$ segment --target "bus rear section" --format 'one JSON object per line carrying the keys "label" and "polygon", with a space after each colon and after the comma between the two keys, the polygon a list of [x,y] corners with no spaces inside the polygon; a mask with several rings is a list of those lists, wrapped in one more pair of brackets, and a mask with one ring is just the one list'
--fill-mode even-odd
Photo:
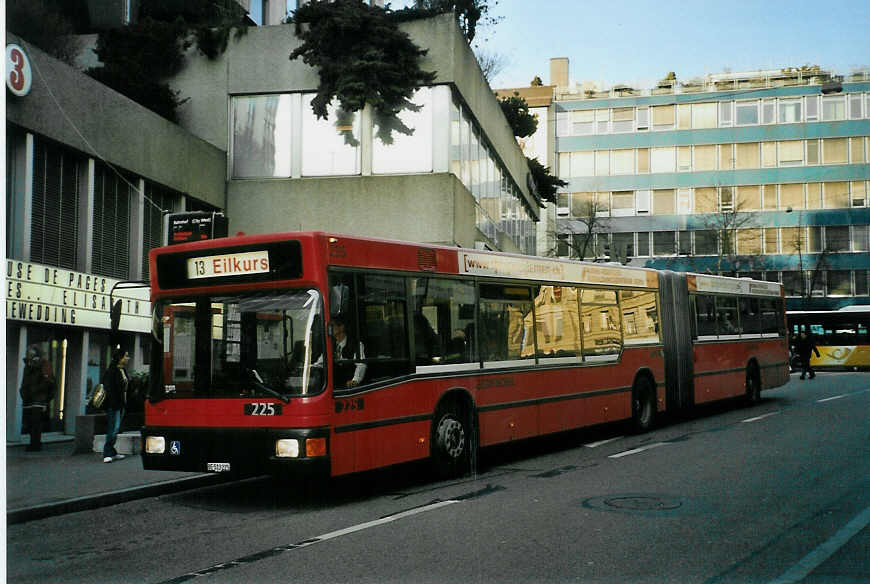
{"label": "bus rear section", "polygon": [[661,272],[663,312],[663,332],[666,348],[667,389],[668,409],[675,412],[713,401],[742,397],[751,403],[758,402],[762,391],[785,385],[789,379],[788,350],[786,337],[782,286],[777,283],[707,275],[667,272]]}

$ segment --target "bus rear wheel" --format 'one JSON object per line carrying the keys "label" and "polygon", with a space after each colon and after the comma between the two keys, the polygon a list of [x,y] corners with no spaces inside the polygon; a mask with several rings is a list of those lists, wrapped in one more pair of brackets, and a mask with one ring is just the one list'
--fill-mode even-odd
{"label": "bus rear wheel", "polygon": [[435,472],[440,478],[448,478],[461,476],[471,471],[472,450],[475,443],[468,413],[462,406],[454,402],[440,406],[435,413],[432,432],[432,459]]}
{"label": "bus rear wheel", "polygon": [[655,387],[648,377],[640,376],[635,383],[632,392],[632,425],[635,433],[643,433],[652,429],[655,423],[656,407],[656,400]]}

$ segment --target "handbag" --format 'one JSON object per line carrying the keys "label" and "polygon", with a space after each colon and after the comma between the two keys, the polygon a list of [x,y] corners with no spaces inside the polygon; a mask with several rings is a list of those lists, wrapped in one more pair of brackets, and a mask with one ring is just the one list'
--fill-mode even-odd
{"label": "handbag", "polygon": [[95,387],[91,397],[91,401],[92,405],[96,408],[101,408],[105,400],[106,396],[106,392],[103,384],[101,383]]}

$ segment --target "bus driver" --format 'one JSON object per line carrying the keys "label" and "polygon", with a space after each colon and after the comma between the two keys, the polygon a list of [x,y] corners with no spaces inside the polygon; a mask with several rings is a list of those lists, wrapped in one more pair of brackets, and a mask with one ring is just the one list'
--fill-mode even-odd
{"label": "bus driver", "polygon": [[366,370],[366,364],[360,361],[365,359],[363,344],[352,339],[347,336],[345,319],[341,316],[334,316],[332,320],[333,329],[335,366],[334,377],[334,388],[357,387],[363,380]]}

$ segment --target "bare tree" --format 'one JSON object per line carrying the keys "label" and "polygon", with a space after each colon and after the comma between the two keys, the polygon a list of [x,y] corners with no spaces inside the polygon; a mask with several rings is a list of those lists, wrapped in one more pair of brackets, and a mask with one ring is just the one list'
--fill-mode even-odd
{"label": "bare tree", "polygon": [[608,209],[593,195],[572,206],[575,211],[573,219],[561,222],[563,227],[555,237],[556,246],[548,252],[550,256],[563,255],[558,253],[561,246],[567,246],[568,258],[577,260],[594,259],[601,256],[604,250],[599,238],[598,246],[595,237],[608,235],[609,219],[602,213]]}
{"label": "bare tree", "polygon": [[508,63],[506,56],[502,54],[493,52],[475,46],[474,52],[484,76],[487,82],[491,84],[495,78],[504,70]]}
{"label": "bare tree", "polygon": [[[760,254],[763,243],[763,233],[758,225],[759,214],[743,200],[737,197],[734,187],[721,187],[716,189],[720,194],[716,212],[703,215],[701,223],[706,231],[712,232],[716,247],[716,272],[720,274],[736,275],[738,271],[752,271],[761,270],[763,266]],[[755,248],[756,253],[746,253],[747,249],[751,250]]]}

